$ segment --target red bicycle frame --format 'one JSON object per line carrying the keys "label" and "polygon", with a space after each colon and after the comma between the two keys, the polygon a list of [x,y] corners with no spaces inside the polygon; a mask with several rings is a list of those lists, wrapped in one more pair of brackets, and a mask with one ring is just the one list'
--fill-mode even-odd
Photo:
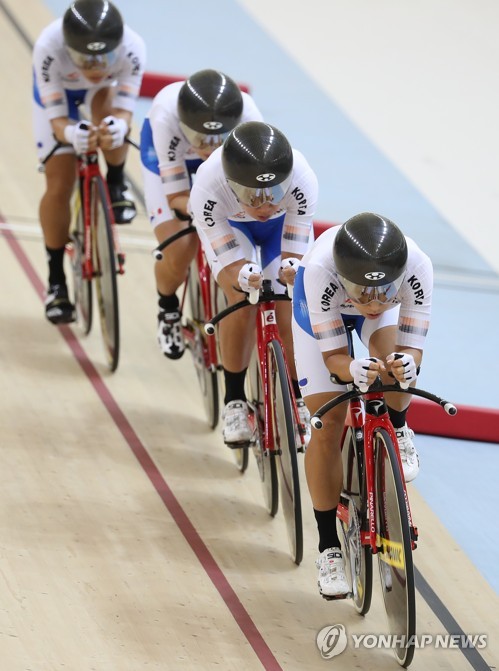
{"label": "red bicycle frame", "polygon": [[[82,271],[83,279],[87,280],[94,277],[95,270],[93,266],[93,261],[92,228],[91,224],[92,220],[91,206],[97,208],[97,200],[92,198],[91,190],[96,181],[100,179],[104,183],[99,167],[99,158],[97,152],[89,152],[78,157],[77,170],[77,174],[81,188],[81,194],[84,219],[84,241],[85,257],[83,262]],[[125,255],[120,246],[107,186],[105,190],[107,208],[110,219],[114,246],[117,262],[117,270],[118,274],[124,274]]]}
{"label": "red bicycle frame", "polygon": [[[383,392],[372,391],[365,394],[365,405],[357,397],[350,400],[341,444],[344,444],[346,432],[351,427],[354,436],[359,432],[363,433],[364,448],[363,452],[366,490],[366,499],[369,525],[367,529],[361,529],[360,535],[362,545],[369,545],[374,555],[381,549],[376,529],[376,500],[374,476],[374,432],[378,427],[386,430],[396,448],[397,460],[400,471],[403,475],[402,465],[396,436],[386,408]],[[405,504],[411,536],[412,549],[415,549],[418,536],[418,532],[413,522],[404,478],[402,474],[401,480],[403,485]],[[337,515],[346,525],[349,521],[349,507],[340,501],[338,506]],[[385,406],[385,411],[381,415],[373,414]]]}
{"label": "red bicycle frame", "polygon": [[[215,314],[214,299],[214,294],[213,290],[214,286],[210,267],[201,246],[198,242],[198,247],[196,255],[196,265],[199,278],[199,284],[204,314],[204,321],[209,322]],[[216,371],[219,367],[219,360],[216,339],[204,337],[203,340],[203,356],[205,367],[212,372]],[[193,348],[196,338],[196,334],[187,324],[183,324],[182,328],[185,341]],[[188,288],[188,283],[191,279],[190,276],[184,286],[181,304],[182,312],[186,297]]]}
{"label": "red bicycle frame", "polygon": [[[276,315],[276,300],[288,299],[283,295],[274,295],[272,291],[267,299],[265,294],[269,294],[268,287],[265,280],[262,292],[262,300],[258,304],[258,308],[256,320],[257,344],[257,349],[263,389],[267,390],[271,388],[269,378],[269,370],[267,352],[267,346],[273,340],[278,341],[281,345],[288,374],[288,381],[290,389],[290,394],[296,426],[301,426],[295,397],[289,376],[289,369],[285,350],[279,332]],[[272,400],[266,392],[264,398],[264,424],[265,428],[264,443],[264,454],[273,453],[277,451],[275,447],[274,424],[272,420]],[[300,433],[302,448],[304,450],[304,436]]]}

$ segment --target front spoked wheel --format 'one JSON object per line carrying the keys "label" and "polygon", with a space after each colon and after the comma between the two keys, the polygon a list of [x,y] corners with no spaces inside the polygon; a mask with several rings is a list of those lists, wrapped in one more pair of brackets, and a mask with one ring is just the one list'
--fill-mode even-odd
{"label": "front spoked wheel", "polygon": [[92,277],[86,277],[84,272],[85,250],[85,239],[84,214],[79,184],[77,186],[74,195],[72,210],[72,225],[70,237],[71,239],[71,251],[70,255],[73,278],[74,297],[77,319],[77,321],[86,336],[91,330],[93,313],[92,306]]}
{"label": "front spoked wheel", "polygon": [[264,396],[257,351],[255,347],[247,374],[248,390],[247,396],[249,403],[250,417],[253,433],[251,444],[259,472],[266,509],[271,516],[275,516],[277,512],[279,503],[277,472],[275,454],[265,451]]}
{"label": "front spoked wheel", "polygon": [[361,538],[361,531],[366,529],[367,517],[364,474],[363,467],[363,448],[362,437],[357,441],[352,429],[348,428],[345,433],[342,449],[343,475],[343,486],[338,515],[338,523],[347,572],[352,591],[352,598],[356,609],[361,615],[365,615],[370,609],[372,594],[372,555],[370,546],[362,545]]}
{"label": "front spoked wheel", "polygon": [[198,266],[196,261],[193,261],[189,271],[188,288],[191,317],[187,316],[187,323],[192,335],[190,346],[196,372],[201,391],[206,417],[211,429],[215,429],[219,420],[219,401],[218,378],[217,370],[209,360],[207,336],[204,331],[204,326],[206,318],[201,289]]}
{"label": "front spoked wheel", "polygon": [[375,456],[375,488],[377,515],[377,532],[378,560],[380,579],[390,632],[400,644],[394,650],[400,666],[407,667],[413,659],[416,627],[415,583],[410,530],[405,491],[394,445],[390,436],[385,429],[377,429],[374,436]]}
{"label": "front spoked wheel", "polygon": [[119,317],[116,259],[112,227],[113,223],[105,183],[101,177],[97,177],[92,180],[91,187],[91,199],[94,252],[94,267],[96,291],[103,341],[108,365],[111,371],[115,371],[118,365],[120,348]]}
{"label": "front spoked wheel", "polygon": [[299,475],[296,445],[296,437],[299,433],[299,428],[296,421],[291,398],[291,393],[285,360],[281,344],[274,339],[269,345],[268,351],[269,378],[271,387],[270,392],[273,406],[274,436],[281,503],[285,519],[292,558],[297,565],[301,562],[303,555],[303,531]]}

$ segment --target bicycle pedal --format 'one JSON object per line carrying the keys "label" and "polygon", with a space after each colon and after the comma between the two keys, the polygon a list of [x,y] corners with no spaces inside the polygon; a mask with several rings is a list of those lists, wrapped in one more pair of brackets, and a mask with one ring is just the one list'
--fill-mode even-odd
{"label": "bicycle pedal", "polygon": [[342,600],[353,597],[353,593],[351,592],[345,594],[333,596],[331,595],[326,595],[321,592],[320,593],[321,595],[324,600],[329,601],[333,601]]}
{"label": "bicycle pedal", "polygon": [[228,448],[233,449],[239,449],[250,446],[250,441],[239,441],[237,442],[233,442],[229,443],[225,442],[225,444]]}

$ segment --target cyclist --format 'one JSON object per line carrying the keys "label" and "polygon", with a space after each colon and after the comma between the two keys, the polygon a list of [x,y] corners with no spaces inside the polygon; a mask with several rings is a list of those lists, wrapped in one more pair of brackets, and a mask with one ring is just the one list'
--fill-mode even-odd
{"label": "cyclist", "polygon": [[[165,87],[156,95],[141,130],[141,157],[147,210],[157,239],[160,243],[191,222],[188,204],[192,179],[198,167],[223,141],[227,135],[240,121],[261,120],[261,115],[250,95],[241,91],[236,83],[224,73],[211,69],[204,69],[193,74],[184,82],[176,82]],[[181,358],[185,348],[181,330],[179,302],[176,292],[185,279],[189,266],[197,251],[197,238],[191,237],[180,240],[165,250],[163,259],[154,264],[159,307],[157,336],[159,345],[165,356],[171,359]]]}
{"label": "cyclist", "polygon": [[[45,309],[46,316],[53,324],[68,323],[74,320],[74,307],[69,300],[63,263],[70,222],[70,199],[74,183],[76,154],[101,147],[107,164],[107,181],[116,223],[129,223],[135,215],[135,207],[124,181],[124,167],[127,151],[125,140],[130,128],[135,102],[139,94],[144,68],[145,46],[141,37],[124,24],[120,12],[112,3],[104,0],[75,0],[62,16],[43,30],[34,46],[33,59],[34,76],[33,113],[35,138],[40,159],[46,158],[57,142],[64,143],[45,163],[46,188],[40,203],[39,213],[48,260],[49,275]],[[84,103],[89,122],[81,121],[78,106]]]}
{"label": "cyclist", "polygon": [[[191,194],[191,204],[195,224],[213,273],[230,305],[241,300],[241,291],[248,292],[250,288],[259,288],[264,277],[271,279],[275,290],[284,293],[286,283],[292,284],[298,261],[311,245],[313,238],[312,220],[315,210],[318,192],[317,177],[302,154],[291,147],[283,132],[266,123],[256,121],[239,124],[229,135],[222,146],[199,168]],[[254,342],[254,319],[250,317],[255,308],[249,307],[225,318],[220,326],[221,355],[225,380],[224,439],[229,446],[247,443],[251,437],[244,386],[246,372]],[[282,300],[276,306],[279,328],[286,349],[303,429],[309,433],[309,413],[301,397],[295,373],[291,329],[291,304]],[[262,268],[257,264],[257,247]]]}
{"label": "cyclist", "polygon": [[[322,234],[302,260],[296,276],[293,301],[293,334],[297,369],[302,393],[312,415],[323,404],[346,389],[345,385],[352,383],[365,392],[378,375],[389,385],[391,375],[405,388],[416,383],[430,320],[433,274],[431,261],[410,238],[405,237],[398,227],[385,217],[371,213],[360,213],[339,227],[333,227]],[[336,512],[342,485],[341,438],[347,408],[342,404],[324,416],[324,429],[313,433],[305,458],[305,470],[319,533],[318,581],[320,593],[327,596],[345,596],[349,589],[344,570],[344,562],[336,527]],[[414,435],[405,422],[411,396],[407,394],[386,393],[388,412],[396,432],[406,482],[413,480],[419,471],[419,461],[412,439]],[[348,353],[347,325],[353,326],[368,350],[369,356],[353,359]]]}

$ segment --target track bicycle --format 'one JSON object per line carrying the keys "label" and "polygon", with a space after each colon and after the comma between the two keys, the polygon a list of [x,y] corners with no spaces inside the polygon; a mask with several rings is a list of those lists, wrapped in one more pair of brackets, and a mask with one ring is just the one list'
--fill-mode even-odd
{"label": "track bicycle", "polygon": [[[120,350],[120,331],[117,274],[124,274],[125,255],[120,247],[106,180],[102,176],[99,165],[99,155],[97,150],[77,155],[76,179],[71,204],[70,240],[65,247],[70,259],[73,278],[74,298],[77,320],[85,335],[90,333],[93,322],[93,307],[92,284],[95,283],[95,288],[104,348],[108,367],[113,372],[117,369]],[[63,143],[58,142],[40,164],[41,171],[46,162]],[[137,146],[131,140],[127,140],[130,144]]]}
{"label": "track bicycle", "polygon": [[250,297],[226,308],[216,315],[205,327],[207,334],[214,335],[215,325],[228,315],[253,303],[257,305],[256,322],[257,343],[247,373],[249,419],[252,430],[252,441],[247,445],[238,446],[233,449],[240,472],[247,469],[249,448],[254,452],[262,485],[266,509],[273,518],[277,514],[280,496],[292,558],[297,565],[301,562],[303,554],[303,533],[300,488],[297,451],[305,451],[304,438],[283,345],[277,325],[275,307],[276,301],[290,299],[284,294],[275,294],[270,280],[264,280],[261,290],[255,293],[255,298]]}
{"label": "track bicycle", "polygon": [[449,402],[421,389],[414,388],[402,389],[398,384],[382,385],[380,377],[364,394],[351,384],[349,390],[323,405],[311,418],[312,426],[318,429],[322,428],[322,416],[331,409],[347,401],[349,405],[342,441],[343,485],[337,512],[337,518],[351,592],[355,608],[362,616],[368,612],[371,604],[373,578],[372,555],[377,554],[380,580],[390,633],[393,637],[395,655],[400,665],[406,668],[411,662],[415,651],[416,613],[414,567],[412,554],[418,539],[418,531],[413,522],[395,431],[390,420],[384,396],[385,392],[410,393],[438,404],[450,415],[457,414],[457,408]]}
{"label": "track bicycle", "polygon": [[[182,331],[187,347],[191,352],[203,399],[204,408],[209,425],[213,430],[217,426],[219,419],[219,385],[218,372],[220,368],[220,360],[215,339],[208,338],[204,329],[205,323],[210,321],[219,307],[219,303],[222,299],[222,295],[213,279],[209,265],[203,252],[201,244],[198,244],[196,256],[190,266],[180,301],[180,308],[182,315]],[[186,235],[197,235],[195,227],[192,224],[174,234],[155,247],[153,251],[154,258],[159,261],[163,258],[162,250]]]}

